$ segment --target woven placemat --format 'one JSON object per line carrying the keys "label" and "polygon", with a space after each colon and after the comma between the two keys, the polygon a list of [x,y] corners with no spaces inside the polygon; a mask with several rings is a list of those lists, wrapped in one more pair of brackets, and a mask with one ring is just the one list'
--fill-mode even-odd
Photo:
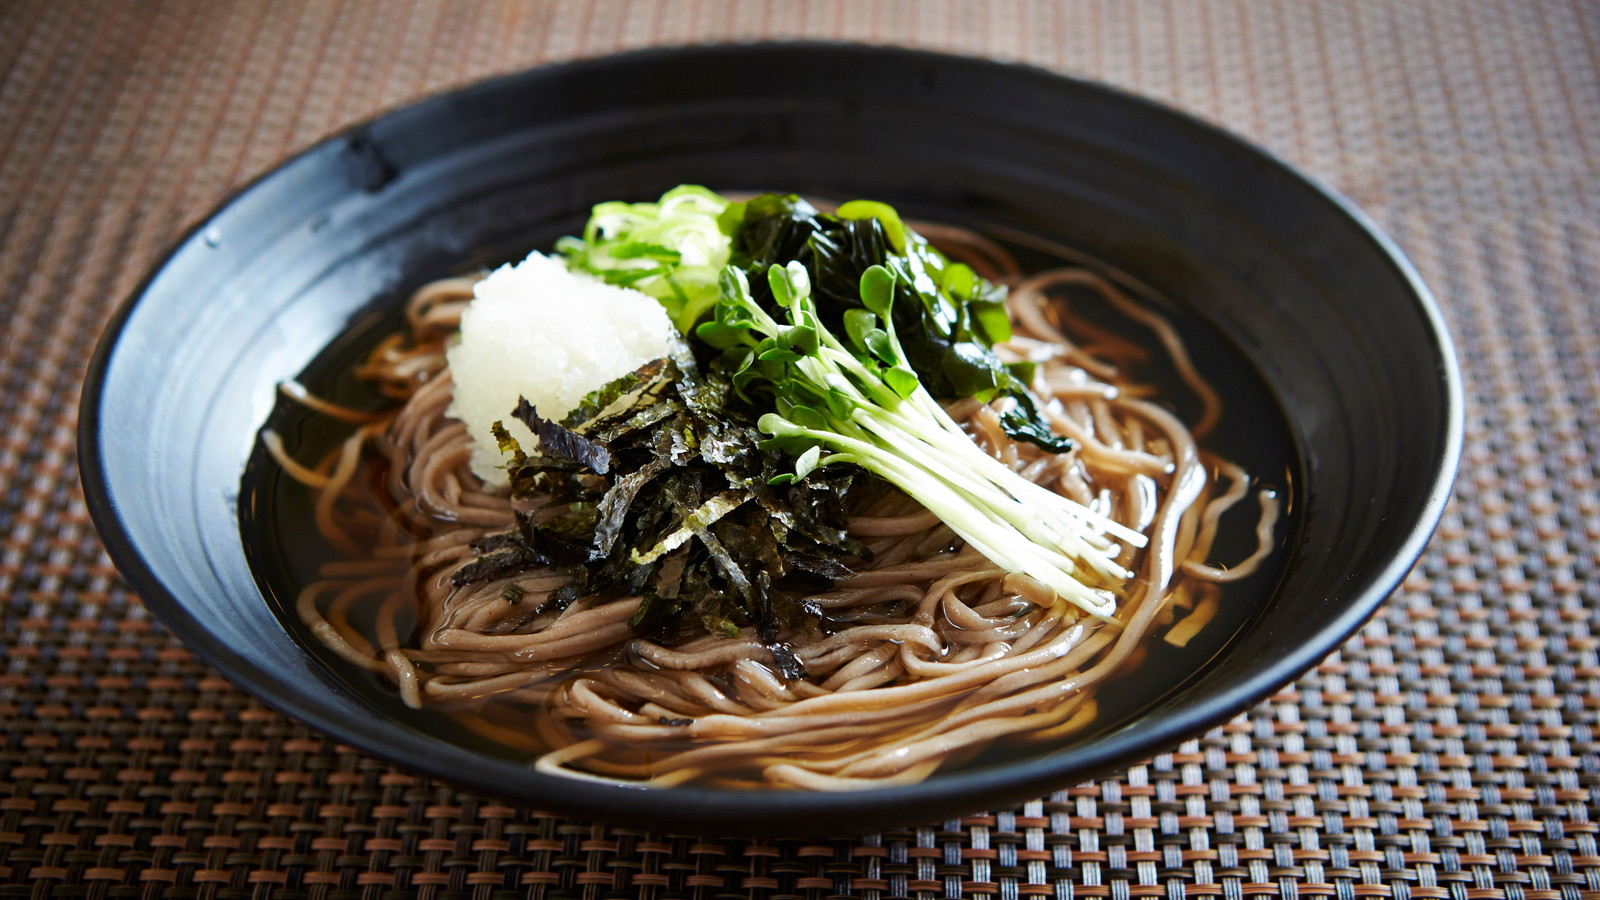
{"label": "woven placemat", "polygon": [[[929,2],[446,3],[421,0],[253,3],[0,1],[0,585],[4,632],[0,695],[0,896],[433,897],[1223,897],[1600,898],[1596,834],[1600,499],[1600,6],[1592,2]],[[73,456],[77,392],[97,332],[165,245],[230,189],[320,136],[398,102],[494,73],[645,44],[801,35],[906,44],[1030,62],[1111,82],[1200,114],[1269,147],[1354,198],[1398,240],[1436,290],[1459,343],[1468,391],[1467,448],[1456,495],[1421,565],[1367,628],[1295,685],[1227,725],[1121,774],[1005,810],[863,838],[825,842],[713,840],[591,825],[462,793],[341,748],[253,701],[200,663],[153,621],[110,566],[86,515]]]}

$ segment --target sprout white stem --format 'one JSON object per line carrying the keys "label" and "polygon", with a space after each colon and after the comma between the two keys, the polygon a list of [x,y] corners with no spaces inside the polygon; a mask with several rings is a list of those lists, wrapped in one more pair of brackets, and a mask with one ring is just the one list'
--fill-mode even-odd
{"label": "sprout white stem", "polygon": [[[850,462],[881,476],[927,507],[969,545],[1002,568],[1031,576],[1065,601],[1106,619],[1115,613],[1115,598],[1105,587],[1132,577],[1115,559],[1119,549],[1112,536],[1132,546],[1144,547],[1145,536],[1024,478],[979,447],[922,387],[901,384],[898,393],[885,379],[895,367],[908,366],[885,309],[879,317],[887,323],[890,353],[853,352],[820,323],[803,270],[768,275],[792,325],[815,329],[814,349],[796,359],[790,351],[780,388],[809,403],[806,420],[820,416],[823,427],[810,427],[773,412],[761,417],[760,428],[791,447],[810,445],[797,469],[800,478],[817,466]],[[766,339],[749,352],[754,356],[780,346],[785,327],[754,303],[742,274],[731,267],[723,272],[721,302],[738,314],[727,319],[743,322]],[[863,276],[863,297],[866,301],[868,276]]]}

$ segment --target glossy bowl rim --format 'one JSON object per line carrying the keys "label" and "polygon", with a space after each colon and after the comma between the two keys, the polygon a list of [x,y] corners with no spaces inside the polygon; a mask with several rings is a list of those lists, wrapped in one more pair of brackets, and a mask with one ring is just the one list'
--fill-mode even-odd
{"label": "glossy bowl rim", "polygon": [[[1202,118],[1112,85],[1056,72],[1031,64],[856,41],[740,41],[660,46],[551,63],[460,84],[406,100],[330,134],[288,156],[228,194],[175,240],[108,320],[87,369],[79,407],[77,446],[80,475],[89,514],[113,563],[144,604],[194,653],[252,696],[322,734],[387,761],[490,796],[507,797],[612,821],[682,822],[698,815],[717,829],[756,823],[761,832],[792,833],[780,824],[758,822],[778,809],[802,817],[866,815],[882,820],[882,809],[901,805],[932,809],[981,808],[989,796],[1014,796],[1023,785],[1064,785],[1143,759],[1228,720],[1297,679],[1354,634],[1403,581],[1424,550],[1442,516],[1460,460],[1464,429],[1463,389],[1456,350],[1434,296],[1399,247],[1355,204],[1278,156]],[[763,46],[898,55],[909,60],[1008,68],[1022,77],[1065,82],[1204,131],[1303,184],[1330,207],[1330,213],[1350,219],[1408,289],[1431,332],[1446,413],[1444,444],[1418,515],[1397,552],[1368,577],[1370,587],[1347,600],[1311,640],[1224,690],[1130,730],[1103,737],[1081,752],[941,775],[919,784],[836,793],[736,791],[686,787],[646,789],[563,778],[522,768],[529,780],[512,791],[497,770],[458,769],[438,747],[406,740],[405,730],[377,714],[359,721],[337,715],[300,690],[294,690],[220,641],[169,590],[145,562],[119,516],[100,446],[100,404],[111,359],[138,303],[179,252],[235,202],[300,159],[364,135],[376,122],[401,112],[411,113],[542,73],[595,74],[619,62],[650,62],[684,55]]]}

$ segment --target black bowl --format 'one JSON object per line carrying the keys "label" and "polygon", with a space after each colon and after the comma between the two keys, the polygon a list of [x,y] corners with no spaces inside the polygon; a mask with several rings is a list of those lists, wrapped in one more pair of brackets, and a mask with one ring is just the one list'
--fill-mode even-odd
{"label": "black bowl", "polygon": [[[112,320],[91,365],[82,403],[80,454],[88,505],[115,562],[149,606],[198,654],[261,699],[345,743],[487,794],[587,817],[705,832],[824,834],[900,825],[1016,802],[1155,753],[1226,719],[1296,678],[1350,635],[1403,579],[1439,519],[1461,448],[1461,395],[1453,351],[1432,298],[1403,256],[1353,207],[1270,156],[1202,122],[1114,90],[1019,66],[902,50],[839,45],[777,44],[654,50],[548,67],[467,87],[390,113],[310,148],[237,194],[179,244]],[[1269,604],[1204,671],[1116,727],[1052,753],[935,777],[922,785],[843,794],[755,793],[686,788],[652,791],[559,779],[463,747],[400,721],[332,677],[294,637],[256,582],[241,529],[241,480],[281,380],[293,377],[355,324],[391,309],[405,291],[432,276],[513,255],[577,229],[594,201],[653,197],[678,182],[885,199],[916,215],[1013,229],[1078,249],[1122,268],[1187,306],[1251,362],[1276,396],[1294,443],[1297,515],[1285,572]],[[242,521],[256,521],[248,491]]]}

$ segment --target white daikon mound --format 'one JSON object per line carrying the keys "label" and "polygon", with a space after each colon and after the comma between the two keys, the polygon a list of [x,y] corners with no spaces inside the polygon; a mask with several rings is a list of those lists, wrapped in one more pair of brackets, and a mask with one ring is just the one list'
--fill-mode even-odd
{"label": "white daikon mound", "polygon": [[471,470],[489,485],[504,486],[509,482],[490,426],[500,421],[527,451],[538,443],[530,431],[510,414],[524,395],[544,418],[558,421],[578,405],[585,395],[653,360],[666,355],[676,332],[659,302],[636,290],[608,285],[588,275],[570,272],[560,260],[536,252],[520,264],[503,266],[475,285],[474,299],[462,314],[459,341],[447,351],[447,361],[454,383],[454,400],[447,413],[466,424],[475,443]]}

